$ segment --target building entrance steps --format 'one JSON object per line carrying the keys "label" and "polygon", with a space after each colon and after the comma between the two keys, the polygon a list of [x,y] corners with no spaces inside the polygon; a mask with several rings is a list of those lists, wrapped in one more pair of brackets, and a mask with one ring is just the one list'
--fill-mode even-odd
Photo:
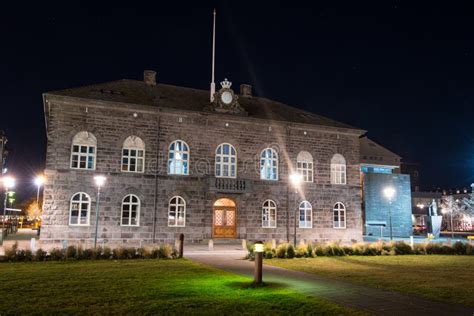
{"label": "building entrance steps", "polygon": [[[302,272],[264,265],[263,270],[263,282],[269,282],[283,284],[302,293],[327,299],[341,305],[370,312],[379,315],[431,315],[474,315],[474,307],[468,307],[432,301],[421,297],[367,287],[346,282],[322,277]],[[236,274],[248,276],[251,283],[254,270],[254,263],[243,259],[247,251],[238,250],[228,245],[221,245],[212,251],[189,247],[185,248],[184,257],[194,261]]]}

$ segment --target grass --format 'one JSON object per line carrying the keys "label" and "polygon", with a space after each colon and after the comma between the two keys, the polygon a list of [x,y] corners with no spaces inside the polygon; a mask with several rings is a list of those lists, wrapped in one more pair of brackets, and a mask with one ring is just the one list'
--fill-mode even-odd
{"label": "grass", "polygon": [[183,259],[177,260],[143,260],[97,261],[43,262],[21,263],[0,263],[0,315],[9,314],[204,314],[317,314],[325,315],[346,314],[354,314],[353,310],[347,309],[325,300],[300,294],[277,284],[271,284],[258,288],[252,287],[250,279],[218,270]]}
{"label": "grass", "polygon": [[472,274],[474,270],[474,256],[452,256],[434,255],[420,256],[406,255],[404,256],[383,256],[365,257],[361,256],[353,257],[326,257],[291,259],[278,259],[266,260],[265,264],[273,265],[284,268],[297,270],[377,288],[392,290],[404,293],[414,294],[435,300],[461,304],[468,306],[474,306],[474,284]]}

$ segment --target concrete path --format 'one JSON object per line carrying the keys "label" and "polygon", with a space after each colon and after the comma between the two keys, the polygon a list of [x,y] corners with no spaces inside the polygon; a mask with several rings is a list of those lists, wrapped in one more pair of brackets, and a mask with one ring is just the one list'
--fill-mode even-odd
{"label": "concrete path", "polygon": [[[311,274],[274,267],[265,265],[263,275],[264,282],[278,283],[304,293],[327,299],[340,305],[368,311],[377,315],[432,315],[474,315],[474,308],[431,301],[420,297],[415,297],[394,292],[376,289],[322,277]],[[214,251],[209,251],[206,246],[186,246],[184,256],[187,258],[220,269],[242,275],[249,276],[250,281],[253,277],[254,262],[242,259],[246,253],[237,246],[222,245],[214,247]]]}

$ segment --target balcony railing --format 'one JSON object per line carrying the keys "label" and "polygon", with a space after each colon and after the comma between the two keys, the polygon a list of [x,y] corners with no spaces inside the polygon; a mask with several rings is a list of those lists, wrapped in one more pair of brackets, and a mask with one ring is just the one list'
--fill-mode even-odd
{"label": "balcony railing", "polygon": [[242,193],[250,191],[250,180],[246,179],[242,179],[224,178],[210,177],[210,190],[214,191],[226,193]]}

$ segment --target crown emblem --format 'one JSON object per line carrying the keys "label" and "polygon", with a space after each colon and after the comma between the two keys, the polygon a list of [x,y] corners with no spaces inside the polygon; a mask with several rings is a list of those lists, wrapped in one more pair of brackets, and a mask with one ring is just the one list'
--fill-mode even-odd
{"label": "crown emblem", "polygon": [[222,88],[230,89],[230,88],[232,84],[233,83],[227,80],[229,79],[225,78],[225,80],[221,82],[220,83]]}

